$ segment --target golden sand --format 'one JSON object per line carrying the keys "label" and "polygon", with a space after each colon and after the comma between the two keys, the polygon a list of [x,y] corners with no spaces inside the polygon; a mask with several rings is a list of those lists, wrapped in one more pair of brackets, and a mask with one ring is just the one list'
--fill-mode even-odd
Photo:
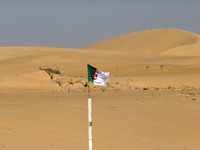
{"label": "golden sand", "polygon": [[[200,65],[200,48],[199,35],[181,30],[173,29],[156,29],[133,33],[106,40],[83,49],[73,49],[42,47],[0,47],[0,113],[0,149],[11,150],[64,150],[68,149],[73,150],[88,150],[87,95],[87,88],[83,86],[87,81],[87,70],[86,65],[90,64],[100,70],[105,72],[110,71],[110,76],[109,81],[106,87],[102,87],[91,85],[91,95],[93,102],[93,145],[95,150],[166,150],[199,150],[200,146]],[[52,74],[52,81],[50,76],[44,69],[48,68],[55,70],[59,70],[61,74]]]}

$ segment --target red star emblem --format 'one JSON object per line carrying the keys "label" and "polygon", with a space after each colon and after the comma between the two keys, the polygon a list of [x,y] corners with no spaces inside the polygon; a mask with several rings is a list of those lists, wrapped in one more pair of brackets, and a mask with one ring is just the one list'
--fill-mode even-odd
{"label": "red star emblem", "polygon": [[93,71],[91,75],[91,78],[94,80],[96,80],[98,76],[97,73],[97,71]]}

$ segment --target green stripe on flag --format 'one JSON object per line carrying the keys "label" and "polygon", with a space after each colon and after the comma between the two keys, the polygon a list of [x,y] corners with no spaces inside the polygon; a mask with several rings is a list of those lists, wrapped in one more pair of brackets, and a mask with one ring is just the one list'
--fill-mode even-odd
{"label": "green stripe on flag", "polygon": [[88,81],[91,81],[93,84],[95,73],[97,69],[93,67],[88,64],[87,63],[88,75]]}

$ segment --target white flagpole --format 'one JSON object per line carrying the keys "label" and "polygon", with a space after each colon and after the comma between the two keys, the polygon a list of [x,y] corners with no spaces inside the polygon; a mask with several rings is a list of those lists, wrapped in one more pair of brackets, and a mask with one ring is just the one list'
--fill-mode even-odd
{"label": "white flagpole", "polygon": [[88,130],[89,144],[89,150],[92,150],[92,113],[91,115],[92,111],[92,103],[91,98],[88,98]]}
{"label": "white flagpole", "polygon": [[89,145],[89,150],[92,150],[92,101],[90,97],[90,89],[88,84],[88,131]]}

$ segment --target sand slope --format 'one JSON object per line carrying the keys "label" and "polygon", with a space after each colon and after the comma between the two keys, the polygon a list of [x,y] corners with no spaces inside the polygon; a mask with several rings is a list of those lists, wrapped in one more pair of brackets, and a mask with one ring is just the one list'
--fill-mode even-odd
{"label": "sand slope", "polygon": [[[94,149],[116,150],[130,150],[134,149],[145,150],[153,150],[158,149],[169,150],[184,150],[191,149],[198,150],[200,145],[199,142],[200,136],[199,123],[200,107],[199,103],[200,97],[196,97],[196,101],[191,99],[192,95],[187,97],[183,94],[180,95],[178,91],[173,92],[157,90],[133,90],[130,92],[125,92],[119,91],[115,93],[92,91],[93,103],[93,127]],[[66,149],[75,150],[88,150],[87,137],[87,96],[84,92],[72,93],[61,92],[54,90],[22,90],[14,90],[5,92],[0,94],[0,123],[0,145],[1,149],[10,150],[33,150],[37,149],[42,150],[46,149],[55,150],[62,150]]]}

